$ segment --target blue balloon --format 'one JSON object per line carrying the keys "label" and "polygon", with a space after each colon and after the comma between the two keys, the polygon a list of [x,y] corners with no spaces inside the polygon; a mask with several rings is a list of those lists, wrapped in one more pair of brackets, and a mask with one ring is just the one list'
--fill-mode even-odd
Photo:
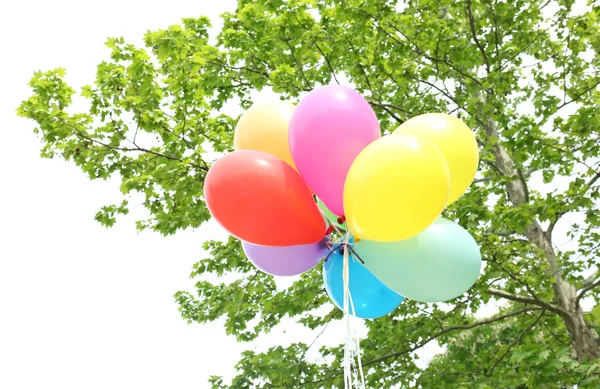
{"label": "blue balloon", "polygon": [[[380,281],[349,252],[349,291],[356,311],[355,314],[349,304],[348,311],[358,317],[366,319],[372,319],[381,317],[390,313],[402,302],[404,298],[386,286]],[[343,249],[337,248],[329,257],[323,266],[323,277],[326,290],[331,300],[338,308],[343,309],[344,294],[343,271]]]}

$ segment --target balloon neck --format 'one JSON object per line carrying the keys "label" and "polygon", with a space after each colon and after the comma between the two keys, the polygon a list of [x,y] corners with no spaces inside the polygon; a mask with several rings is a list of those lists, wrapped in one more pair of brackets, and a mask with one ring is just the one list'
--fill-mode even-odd
{"label": "balloon neck", "polygon": [[325,236],[329,235],[334,231],[334,227],[331,223],[325,233]]}
{"label": "balloon neck", "polygon": [[343,217],[338,217],[337,222],[339,225],[343,225],[344,224],[346,220],[345,217],[341,216]]}

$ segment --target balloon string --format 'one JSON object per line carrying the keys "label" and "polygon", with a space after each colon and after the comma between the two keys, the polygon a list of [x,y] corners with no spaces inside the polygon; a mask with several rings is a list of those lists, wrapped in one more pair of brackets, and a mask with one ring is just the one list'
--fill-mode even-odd
{"label": "balloon string", "polygon": [[360,262],[364,264],[364,260],[359,256],[350,244],[351,234],[347,232],[336,242],[328,242],[327,245],[330,251],[324,259],[325,263],[335,251],[339,252],[343,247],[343,268],[342,272],[343,280],[343,297],[343,309],[346,328],[346,335],[344,351],[344,359],[343,363],[344,369],[344,389],[365,389],[365,380],[362,365],[360,346],[359,340],[352,330],[351,321],[352,317],[350,311],[354,314],[356,311],[349,287],[349,261],[352,256],[356,257]]}
{"label": "balloon string", "polygon": [[333,228],[340,236],[343,235],[341,231],[342,230],[338,228],[334,223],[330,223],[330,224]]}
{"label": "balloon string", "polygon": [[336,250],[337,249],[333,248],[329,247],[330,251],[324,259],[324,262],[327,262],[330,257]]}
{"label": "balloon string", "polygon": [[354,255],[364,266],[365,262],[356,252],[353,248],[352,246],[348,246],[348,248],[353,255]]}
{"label": "balloon string", "polygon": [[346,327],[346,335],[344,351],[344,373],[345,389],[352,389],[351,364],[350,346],[351,340],[351,336],[350,319],[348,303],[349,303],[349,281],[348,279],[349,273],[348,252],[346,244],[344,245],[343,266],[343,274],[344,295],[343,308]]}
{"label": "balloon string", "polygon": [[[356,255],[349,243],[350,236],[348,232],[345,237],[345,241],[340,244],[344,246],[343,265],[343,273],[344,295],[343,309],[346,323],[346,340],[344,352],[344,369],[345,389],[353,389],[351,388],[361,389],[365,389],[365,382],[360,353],[360,346],[359,341],[353,333],[351,326],[351,321],[350,308],[354,314],[355,309],[352,297],[349,288],[349,251]],[[352,375],[352,367],[356,368]],[[355,364],[354,357],[357,359]],[[351,345],[355,347],[351,349]]]}
{"label": "balloon string", "polygon": [[[360,343],[358,338],[355,334],[353,343],[356,347],[355,351],[357,359],[357,369],[361,379],[360,383],[363,384],[359,387],[365,389],[365,381],[362,364],[361,356]],[[356,312],[352,297],[350,293],[348,293],[348,297],[350,305],[352,312]],[[358,387],[358,373],[356,378],[357,384],[357,389]],[[351,250],[350,246],[347,247]]]}

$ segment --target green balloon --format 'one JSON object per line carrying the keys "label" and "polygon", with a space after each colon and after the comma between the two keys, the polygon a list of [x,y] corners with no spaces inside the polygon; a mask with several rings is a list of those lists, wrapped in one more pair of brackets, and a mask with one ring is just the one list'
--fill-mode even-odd
{"label": "green balloon", "polygon": [[320,199],[316,196],[315,197],[315,202],[316,200],[318,206],[321,210],[329,222],[333,224],[339,229],[341,229],[345,231],[347,230],[346,222],[339,223],[339,221],[343,219],[336,215],[332,213]]}
{"label": "green balloon", "polygon": [[456,223],[439,217],[428,229],[413,238],[396,242],[379,242],[362,240],[355,245],[354,249],[364,261],[366,267],[386,285],[399,294],[413,300],[424,302],[440,302],[449,300],[459,296],[471,288],[479,276],[481,268],[481,255],[478,245],[470,234]]}

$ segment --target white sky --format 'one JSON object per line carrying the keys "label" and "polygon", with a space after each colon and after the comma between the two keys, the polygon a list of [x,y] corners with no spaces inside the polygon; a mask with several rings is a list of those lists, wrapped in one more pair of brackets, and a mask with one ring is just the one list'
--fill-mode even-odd
{"label": "white sky", "polygon": [[[181,318],[171,295],[181,289],[192,289],[193,282],[188,279],[192,264],[202,257],[201,245],[204,240],[226,236],[215,223],[166,238],[152,232],[136,233],[133,222],[144,213],[140,206],[107,231],[92,218],[100,207],[121,200],[117,182],[89,181],[75,166],[60,160],[44,160],[39,157],[40,142],[33,134],[34,123],[15,116],[15,109],[30,93],[27,83],[34,71],[66,67],[68,83],[77,88],[93,82],[97,64],[109,56],[103,42],[110,36],[124,36],[129,42],[140,43],[145,32],[178,23],[182,17],[208,15],[219,28],[218,14],[235,8],[235,0],[158,1],[106,0],[94,3],[69,0],[19,0],[0,4],[0,34],[2,41],[0,60],[0,128],[1,134],[0,179],[0,388],[87,388],[208,388],[209,375],[230,375],[242,349],[246,347],[225,336],[221,323],[188,326]],[[310,343],[314,336],[295,327],[292,338],[280,331],[269,334],[267,343],[260,343],[259,350],[268,345],[303,340]],[[341,330],[331,325],[323,342],[341,342]],[[429,350],[417,353],[428,360]]]}

